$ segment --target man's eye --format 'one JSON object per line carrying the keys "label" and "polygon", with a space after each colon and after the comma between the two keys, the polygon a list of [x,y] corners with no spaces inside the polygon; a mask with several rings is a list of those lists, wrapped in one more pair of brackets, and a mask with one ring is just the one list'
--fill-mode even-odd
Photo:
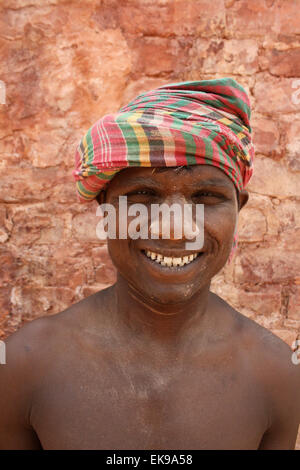
{"label": "man's eye", "polygon": [[147,196],[151,196],[155,194],[154,191],[150,190],[136,190],[138,191],[134,191],[127,194],[127,196],[143,195]]}
{"label": "man's eye", "polygon": [[212,193],[208,192],[201,192],[196,194],[198,195],[196,196],[216,196]]}
{"label": "man's eye", "polygon": [[200,199],[205,199],[206,201],[217,202],[218,202],[225,199],[223,195],[207,191],[201,191],[195,194],[194,194],[192,198],[195,199],[199,200]]}
{"label": "man's eye", "polygon": [[208,192],[203,191],[199,192],[193,195],[196,197],[206,196],[211,197],[218,197],[220,196],[213,193],[209,192]]}
{"label": "man's eye", "polygon": [[143,195],[147,195],[152,194],[152,192],[147,190],[139,190],[141,191],[137,191],[136,194]]}

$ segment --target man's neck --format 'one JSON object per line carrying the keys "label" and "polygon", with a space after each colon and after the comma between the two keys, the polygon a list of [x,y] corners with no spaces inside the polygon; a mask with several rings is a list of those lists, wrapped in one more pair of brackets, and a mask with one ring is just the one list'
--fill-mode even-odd
{"label": "man's neck", "polygon": [[181,347],[184,344],[191,341],[199,331],[205,331],[209,324],[210,316],[208,313],[210,296],[209,284],[195,294],[192,298],[176,304],[162,304],[145,297],[134,289],[125,279],[118,275],[117,283],[113,287],[111,292],[114,305],[113,309],[114,313],[112,320],[119,330],[130,337],[135,338],[136,342],[144,345],[155,344],[158,349],[165,350]]}

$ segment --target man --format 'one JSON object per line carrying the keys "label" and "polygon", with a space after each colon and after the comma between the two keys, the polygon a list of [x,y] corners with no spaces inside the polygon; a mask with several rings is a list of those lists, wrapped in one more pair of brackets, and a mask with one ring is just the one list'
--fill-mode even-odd
{"label": "man", "polygon": [[[252,173],[253,148],[251,143],[249,102],[245,90],[232,79],[223,79],[168,85],[141,95],[115,115],[105,116],[90,129],[80,143],[76,157],[77,189],[82,200],[97,198],[99,203],[110,204],[116,211],[116,236],[108,239],[109,252],[118,272],[117,281],[113,286],[83,300],[60,314],[35,320],[10,337],[7,342],[7,364],[0,369],[0,447],[7,449],[294,449],[300,414],[299,394],[300,386],[300,369],[291,362],[291,349],[269,331],[243,316],[210,290],[211,280],[225,264],[235,246],[237,216],[249,197],[245,187]],[[120,224],[131,222],[133,204],[141,204],[150,211],[154,204],[174,204],[178,207],[204,205],[203,245],[189,248],[197,221],[195,217],[180,237],[175,236],[175,218],[168,239],[162,236],[162,223],[154,225],[150,215],[139,227],[148,222],[147,237],[120,237]],[[126,197],[128,213],[121,212],[120,197]]]}

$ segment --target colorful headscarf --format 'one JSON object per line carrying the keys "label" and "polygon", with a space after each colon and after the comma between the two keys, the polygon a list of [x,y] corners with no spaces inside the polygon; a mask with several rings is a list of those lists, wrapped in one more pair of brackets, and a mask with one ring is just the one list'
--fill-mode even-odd
{"label": "colorful headscarf", "polygon": [[251,139],[250,114],[250,105],[248,96],[243,87],[231,78],[217,79],[169,84],[141,94],[115,114],[106,115],[95,123],[83,137],[76,151],[76,168],[74,172],[79,199],[84,202],[94,199],[119,170],[129,167],[168,167],[204,164],[213,165],[224,171],[234,184],[238,191],[244,188],[252,175],[254,150]]}

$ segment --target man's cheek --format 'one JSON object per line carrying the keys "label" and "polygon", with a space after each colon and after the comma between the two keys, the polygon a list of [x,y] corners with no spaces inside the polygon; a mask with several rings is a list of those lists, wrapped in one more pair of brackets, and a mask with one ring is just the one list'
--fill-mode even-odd
{"label": "man's cheek", "polygon": [[130,241],[126,239],[118,239],[114,240],[108,240],[108,251],[113,263],[118,270],[122,274],[134,272],[138,269],[138,261],[134,255],[130,247],[131,245]]}
{"label": "man's cheek", "polygon": [[111,258],[115,266],[119,269],[119,267],[129,262],[129,256],[127,244],[127,240],[121,240],[115,239],[117,240],[108,240],[108,251]]}
{"label": "man's cheek", "polygon": [[237,219],[234,211],[228,211],[226,218],[223,213],[214,213],[213,216],[206,218],[204,238],[204,245],[209,253],[210,258],[215,260],[212,265],[208,266],[208,269],[211,269],[217,272],[224,266],[229,257],[232,250]]}
{"label": "man's cheek", "polygon": [[228,211],[228,213],[224,215],[224,211],[216,211],[214,212],[206,213],[204,217],[204,222],[205,232],[204,237],[210,235],[220,243],[224,243],[231,242],[235,229],[237,219],[236,214],[232,211]]}
{"label": "man's cheek", "polygon": [[123,240],[127,240],[139,238],[139,233],[141,229],[145,226],[146,232],[146,238],[148,235],[148,217],[142,220],[142,225],[140,222],[141,218],[136,216],[130,216],[126,213],[120,212],[117,209],[116,214],[116,239]]}

